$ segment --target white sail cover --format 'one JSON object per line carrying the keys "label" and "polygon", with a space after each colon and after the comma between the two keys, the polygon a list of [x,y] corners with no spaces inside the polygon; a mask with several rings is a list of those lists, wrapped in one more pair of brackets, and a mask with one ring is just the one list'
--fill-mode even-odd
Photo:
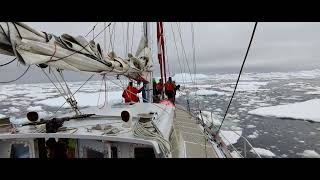
{"label": "white sail cover", "polygon": [[145,43],[145,37],[142,37],[139,47],[135,55],[129,54],[127,58],[118,57],[114,52],[104,53],[101,49],[99,44],[97,44],[93,41],[88,41],[85,37],[81,36],[76,37],[66,34],[59,36],[43,32],[40,32],[23,23],[13,22],[0,22],[0,54],[3,54],[17,57],[20,62],[28,65],[39,64],[43,64],[60,69],[82,72],[86,72],[113,75],[124,75],[136,80],[145,80],[145,77],[152,67],[151,50]]}

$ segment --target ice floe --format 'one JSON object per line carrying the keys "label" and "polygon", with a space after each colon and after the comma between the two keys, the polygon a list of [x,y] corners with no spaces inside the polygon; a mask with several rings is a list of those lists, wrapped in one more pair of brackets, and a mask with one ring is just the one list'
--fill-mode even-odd
{"label": "ice floe", "polygon": [[[78,105],[83,107],[86,106],[97,106],[98,102],[98,98],[99,100],[99,105],[104,103],[105,95],[103,92],[99,93],[99,92],[93,93],[86,93],[80,92],[75,94],[75,97],[78,103]],[[41,104],[54,107],[60,107],[65,101],[66,100],[62,97],[57,97],[59,98],[51,98],[36,102],[34,103],[37,104]],[[115,91],[111,92],[107,92],[107,102],[111,104],[120,103],[123,101],[122,95],[122,91]],[[67,103],[63,106],[65,107],[69,107],[69,104]],[[99,94],[100,94],[100,100],[99,98]]]}
{"label": "ice floe", "polygon": [[181,74],[176,74],[172,77],[173,81],[180,82],[193,82],[194,80],[207,79],[210,77],[204,74],[195,74],[183,73],[179,73]]}
{"label": "ice floe", "polygon": [[257,115],[262,116],[268,116],[281,118],[285,118],[298,119],[312,121],[316,122],[320,122],[320,113],[319,109],[320,105],[320,99],[312,99],[314,100],[310,100],[303,102],[299,102],[291,104],[274,106],[268,107],[264,107],[249,111],[249,114]]}
{"label": "ice floe", "polygon": [[253,125],[247,125],[246,128],[255,128],[257,126]]}
{"label": "ice floe", "polygon": [[237,142],[240,138],[242,134],[242,131],[231,131],[221,130],[220,133],[222,139],[225,144],[228,145],[237,143]]}
{"label": "ice floe", "polygon": [[260,156],[271,157],[275,157],[276,155],[274,153],[269,150],[261,148],[254,148],[249,151],[253,153],[255,152],[259,154]]}
{"label": "ice floe", "polygon": [[41,106],[31,106],[27,108],[27,111],[43,111],[43,110]]}
{"label": "ice floe", "polygon": [[320,154],[319,154],[313,150],[305,150],[301,153],[297,153],[297,155],[298,155],[309,158],[320,158]]}
{"label": "ice floe", "polygon": [[258,131],[254,131],[253,134],[246,136],[249,138],[253,139],[258,137],[259,136]]}
{"label": "ice floe", "polygon": [[195,95],[204,96],[219,95],[226,95],[226,93],[217,91],[202,89],[200,90],[195,91],[197,92],[192,92],[189,94],[194,96]]}
{"label": "ice floe", "polygon": [[9,107],[9,108],[8,112],[11,113],[16,113],[20,112],[20,110],[14,107]]}

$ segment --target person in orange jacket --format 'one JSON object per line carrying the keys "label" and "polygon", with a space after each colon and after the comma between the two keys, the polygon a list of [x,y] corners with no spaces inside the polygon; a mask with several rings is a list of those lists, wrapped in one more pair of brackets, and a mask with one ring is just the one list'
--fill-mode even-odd
{"label": "person in orange jacket", "polygon": [[144,86],[138,90],[138,89],[133,86],[133,82],[129,82],[129,84],[127,88],[123,91],[122,96],[124,99],[126,104],[127,103],[133,102],[134,103],[139,102],[139,97],[136,95],[139,93],[144,89]]}
{"label": "person in orange jacket", "polygon": [[159,81],[156,85],[156,95],[162,95],[163,89],[163,83],[162,79],[159,79]]}
{"label": "person in orange jacket", "polygon": [[168,80],[165,84],[165,93],[170,101],[173,103],[174,103],[174,96],[175,92],[174,94],[175,89],[175,85],[173,84],[172,79],[170,76]]}

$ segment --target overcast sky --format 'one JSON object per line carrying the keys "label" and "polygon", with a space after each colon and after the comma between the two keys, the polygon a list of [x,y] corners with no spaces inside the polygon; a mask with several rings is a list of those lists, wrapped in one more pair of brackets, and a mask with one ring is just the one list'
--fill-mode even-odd
{"label": "overcast sky", "polygon": [[[320,23],[261,22],[258,25],[249,55],[245,67],[244,72],[256,72],[289,71],[304,70],[320,68]],[[226,23],[218,22],[194,22],[194,35],[197,70],[198,73],[212,74],[217,73],[237,73],[241,65],[253,29],[254,23],[250,22],[230,22]],[[87,34],[96,22],[27,22],[27,24],[38,30],[59,35],[66,33],[76,36]],[[127,48],[135,53],[142,31],[142,23],[138,22],[129,24],[129,42],[126,35],[127,27],[127,23],[118,22],[115,26],[116,30],[115,51],[119,56],[124,56]],[[177,43],[179,53],[180,61],[183,71],[188,71],[181,49],[181,42],[178,32],[177,23],[164,23],[170,74],[181,71],[174,42],[172,30],[174,31]],[[192,63],[192,50],[191,23],[180,23],[182,32],[182,38],[191,70],[193,72]],[[22,66],[17,67],[17,63],[14,63],[9,66],[4,67],[0,67],[0,81],[12,79],[22,73],[26,67]],[[35,67],[25,76],[25,81],[35,82],[44,80],[45,79]],[[156,54],[157,50],[155,42],[156,38],[155,23],[152,23],[151,34],[154,63],[157,64]],[[1,64],[13,58],[1,55],[0,59]],[[99,23],[95,31],[95,35],[103,29],[103,23]],[[106,48],[110,50],[109,41],[110,41],[108,30],[106,34],[107,38]],[[103,46],[103,33],[96,39]],[[69,74],[69,79],[77,79],[79,75]],[[83,76],[79,79],[84,79],[89,76]],[[92,33],[87,37],[92,38]]]}

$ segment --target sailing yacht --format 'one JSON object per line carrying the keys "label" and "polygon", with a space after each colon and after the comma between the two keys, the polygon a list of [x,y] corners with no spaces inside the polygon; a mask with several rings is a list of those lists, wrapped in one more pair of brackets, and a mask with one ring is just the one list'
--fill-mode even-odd
{"label": "sailing yacht", "polygon": [[[129,53],[127,58],[118,57],[115,52],[105,53],[100,46],[94,40],[89,41],[83,36],[76,37],[66,34],[60,36],[38,31],[23,23],[13,22],[0,22],[0,53],[15,57],[23,64],[28,66],[35,65],[44,73],[59,91],[71,108],[73,112],[47,118],[40,118],[37,112],[28,112],[27,117],[29,122],[25,124],[13,124],[8,116],[0,119],[0,157],[5,158],[126,158],[227,158],[243,157],[238,151],[231,151],[222,138],[217,134],[200,118],[179,104],[173,105],[166,97],[154,103],[152,86],[153,74],[154,69],[150,45],[150,23],[143,23],[143,34],[135,55]],[[132,103],[124,103],[99,107],[78,108],[76,99],[65,81],[63,72],[67,70],[105,76],[123,76],[135,81],[143,82],[146,90],[143,98],[144,102]],[[157,31],[158,54],[161,76],[165,76],[165,69],[163,29],[163,23],[157,22]],[[61,81],[55,82],[50,78],[51,74]],[[105,23],[103,32],[111,25]]]}

